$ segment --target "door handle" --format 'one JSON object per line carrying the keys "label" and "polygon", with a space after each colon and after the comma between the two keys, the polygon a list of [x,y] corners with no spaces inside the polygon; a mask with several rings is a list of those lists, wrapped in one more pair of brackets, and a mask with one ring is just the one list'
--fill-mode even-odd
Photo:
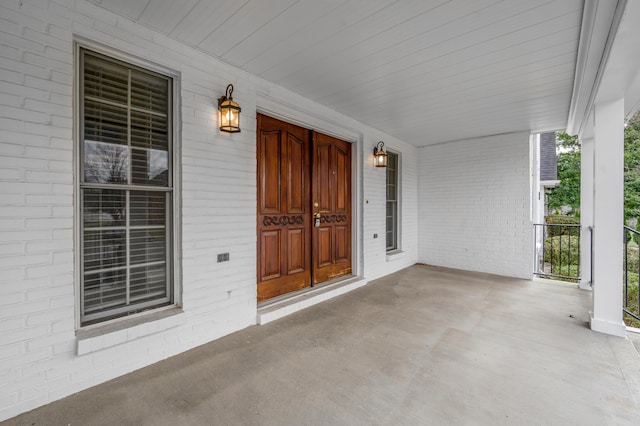
{"label": "door handle", "polygon": [[314,227],[320,227],[320,221],[321,215],[319,212],[315,212],[313,216],[314,216]]}

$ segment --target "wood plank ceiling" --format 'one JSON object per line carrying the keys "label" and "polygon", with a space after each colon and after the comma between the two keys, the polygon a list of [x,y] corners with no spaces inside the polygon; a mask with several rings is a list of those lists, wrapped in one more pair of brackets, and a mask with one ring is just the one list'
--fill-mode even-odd
{"label": "wood plank ceiling", "polygon": [[584,0],[180,0],[93,0],[96,4],[306,97],[417,146],[515,131],[540,131],[561,129],[566,126],[573,82]]}

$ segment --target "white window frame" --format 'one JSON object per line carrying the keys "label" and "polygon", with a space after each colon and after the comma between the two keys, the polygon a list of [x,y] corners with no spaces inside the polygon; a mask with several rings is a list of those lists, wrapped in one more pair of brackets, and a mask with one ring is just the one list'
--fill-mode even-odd
{"label": "white window frame", "polygon": [[[140,317],[150,315],[156,312],[175,308],[181,306],[181,278],[182,272],[179,254],[181,249],[180,208],[181,203],[180,166],[180,123],[179,112],[180,74],[162,66],[81,38],[75,38],[74,43],[74,60],[75,68],[74,91],[74,238],[75,313],[77,330],[87,329],[130,319],[135,320]],[[82,48],[105,58],[121,62],[130,67],[160,74],[171,80],[171,89],[168,94],[168,101],[170,136],[168,152],[170,173],[169,180],[170,201],[167,206],[167,250],[166,260],[169,265],[166,278],[169,283],[167,302],[159,306],[138,306],[128,311],[102,318],[84,319],[83,308],[83,285],[82,186],[83,167],[82,148],[83,102],[82,72],[84,72],[81,56]]]}
{"label": "white window frame", "polygon": [[[387,154],[389,157],[385,171],[385,247],[387,254],[399,252],[401,249],[401,215],[400,211],[401,199],[401,158],[399,153],[387,150]],[[390,202],[395,204],[395,220],[393,234],[394,232],[394,243],[393,247],[387,246],[387,235],[390,231],[387,227],[387,209]],[[388,197],[388,176],[391,169],[390,164],[391,156],[394,156],[396,160],[395,178],[396,182],[395,195],[395,200],[390,200]]]}

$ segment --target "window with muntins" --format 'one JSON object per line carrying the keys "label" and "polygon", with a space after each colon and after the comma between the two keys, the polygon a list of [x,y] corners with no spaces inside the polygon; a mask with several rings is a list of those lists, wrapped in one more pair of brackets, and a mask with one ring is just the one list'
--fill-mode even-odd
{"label": "window with muntins", "polygon": [[172,303],[173,296],[172,269],[172,203],[173,197],[172,142],[172,81],[170,77],[80,48],[80,130],[79,162],[81,279],[80,293],[81,323],[85,325]]}
{"label": "window with muntins", "polygon": [[398,187],[399,183],[398,176],[398,154],[388,152],[387,155],[388,155],[386,171],[386,251],[398,250]]}

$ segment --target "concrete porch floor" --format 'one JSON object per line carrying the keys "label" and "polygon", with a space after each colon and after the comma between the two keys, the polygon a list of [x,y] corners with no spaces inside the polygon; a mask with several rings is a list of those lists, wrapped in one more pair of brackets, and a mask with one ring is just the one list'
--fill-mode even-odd
{"label": "concrete porch floor", "polygon": [[631,341],[590,331],[587,326],[590,294],[571,285],[523,280],[417,265],[380,279],[350,293],[263,326],[255,326],[7,421],[6,425],[179,425],[267,424],[290,425],[315,424],[560,424],[601,425],[640,424],[640,358]]}

